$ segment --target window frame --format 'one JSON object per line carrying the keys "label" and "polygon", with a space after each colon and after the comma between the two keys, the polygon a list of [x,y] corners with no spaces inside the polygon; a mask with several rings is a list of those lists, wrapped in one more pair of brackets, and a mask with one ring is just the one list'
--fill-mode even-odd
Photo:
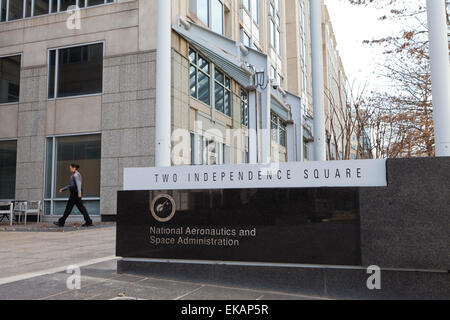
{"label": "window frame", "polygon": [[[285,148],[287,148],[287,122],[282,119],[278,114],[273,111],[271,111],[271,122],[270,120],[271,126],[271,140],[276,143]],[[280,133],[282,129],[284,132],[284,142],[282,143],[281,139],[281,135]],[[276,130],[276,139],[274,139],[274,130]],[[274,124],[274,117],[276,121]],[[275,129],[273,126],[275,123]]]}
{"label": "window frame", "polygon": [[[44,178],[43,199],[44,207],[46,203],[50,203],[50,214],[46,215],[44,210],[44,216],[51,217],[55,217],[54,211],[54,207],[55,202],[67,202],[69,198],[67,197],[57,198],[55,195],[57,190],[56,187],[56,143],[58,138],[74,137],[95,136],[100,136],[100,143],[102,143],[102,132],[92,132],[90,133],[64,134],[58,135],[49,135],[45,137],[45,146],[44,153],[45,157],[44,166]],[[47,174],[47,160],[48,146],[47,141],[51,138],[51,146],[52,150],[51,159],[51,164],[50,168],[51,172],[49,176]],[[90,202],[98,201],[99,203],[101,200],[101,196],[97,197],[83,197],[83,201]],[[51,179],[50,186],[50,197],[46,197],[46,189],[48,181],[46,180],[49,178]],[[101,216],[101,212],[97,215],[91,213],[91,216]],[[101,180],[100,182],[100,193],[101,191]],[[100,162],[102,159],[100,156]],[[60,217],[57,214],[56,217]]]}
{"label": "window frame", "polygon": [[[201,17],[200,19],[198,7],[199,9],[199,2],[198,0],[194,0],[195,2],[195,8],[192,8],[195,10],[195,14],[200,21],[206,26],[214,32],[219,33],[217,34],[225,35],[225,10],[226,8],[224,0],[206,0],[208,5],[207,12],[208,17],[207,18],[207,23],[205,23]],[[220,33],[216,32],[213,28],[214,24],[214,9],[216,4],[212,1],[219,1],[222,7],[222,33]]]}
{"label": "window frame", "polygon": [[[58,94],[58,82],[59,74],[58,70],[59,64],[59,54],[60,50],[99,44],[102,44],[102,54],[103,64],[102,73],[104,69],[104,62],[106,50],[105,46],[105,42],[103,39],[102,41],[98,41],[71,45],[51,48],[47,48],[47,99],[48,101],[69,99],[78,98],[88,97],[99,96],[103,95],[104,83],[105,80],[102,74],[102,90],[100,93],[87,94],[68,96],[62,97],[58,97],[57,92]],[[51,99],[49,95],[50,85],[50,51],[56,51],[55,58],[55,66],[54,85],[53,96]]]}
{"label": "window frame", "polygon": [[[224,72],[219,68],[214,67],[214,104],[215,110],[231,118],[232,116],[232,97],[233,99],[232,82],[231,77],[230,77]],[[216,87],[218,84],[221,88],[223,92],[223,111],[222,111],[217,108],[216,93]],[[229,111],[229,113],[230,114],[226,113],[226,109],[225,98],[227,93],[229,93],[229,107],[228,105]],[[223,74],[224,79],[224,83],[219,82],[216,77],[216,72]],[[226,83],[228,79],[229,83],[229,87],[227,89]]]}
{"label": "window frame", "polygon": [[[17,143],[18,145],[18,139],[16,138],[2,138],[0,139],[0,143],[3,142],[16,142],[16,171],[15,173],[17,179],[17,156],[18,148]],[[0,201],[6,202],[15,200],[15,196],[13,199],[1,199],[0,197]],[[17,189],[17,185],[16,186],[15,184],[14,189]],[[14,191],[15,193],[15,190]]]}
{"label": "window frame", "polygon": [[[240,95],[241,107],[241,125],[242,125],[248,128],[249,126],[249,91],[242,88],[241,89]],[[244,99],[244,95],[246,95],[246,100]]]}
{"label": "window frame", "polygon": [[[230,118],[233,118],[233,98],[235,93],[233,91],[233,78],[224,71],[218,67],[211,61],[208,59],[195,48],[189,45],[188,54],[189,67],[188,78],[189,96],[194,99],[212,108],[216,111]],[[209,104],[199,99],[198,98],[198,72],[206,73],[198,66],[198,58],[199,56],[209,64]],[[216,104],[216,96],[215,92],[216,84],[220,84],[224,90],[224,98],[225,96],[225,92],[228,91],[230,96],[229,101],[229,114],[225,113],[225,97],[224,100],[224,112],[217,109]],[[192,95],[191,86],[191,75],[190,68],[193,67],[196,69],[195,78],[196,83],[195,96]],[[223,84],[216,80],[216,72],[221,72],[224,76],[224,84]],[[195,52],[196,56],[196,62],[195,64],[191,62],[190,57],[191,52]],[[229,89],[226,86],[226,79],[228,79],[230,83]]]}
{"label": "window frame", "polygon": [[[0,0],[0,11],[3,3],[5,3],[6,15],[4,21],[1,21],[1,13],[0,16],[0,23],[16,21],[24,19],[28,19],[36,17],[41,17],[54,14],[63,13],[68,10],[60,10],[61,4],[61,0],[57,0],[57,7],[56,11],[53,11],[53,1],[49,0],[49,12],[44,14],[34,15],[35,7],[35,0],[30,0],[31,2],[30,14],[27,16],[29,10],[26,10],[27,0],[23,0],[23,8],[22,17],[20,18],[10,20],[9,18],[10,8],[10,4],[11,0]],[[116,3],[116,0],[102,0],[105,1],[101,4],[89,5],[89,0],[84,0],[84,7],[79,7],[79,0],[76,0],[76,6],[81,10],[100,6],[109,5]]]}
{"label": "window frame", "polygon": [[0,55],[0,59],[5,58],[17,56],[20,56],[20,63],[19,82],[19,100],[16,102],[14,102],[0,103],[0,107],[2,106],[15,105],[20,103],[20,91],[21,73],[23,65],[23,53],[21,52],[22,53],[17,53],[2,55]]}
{"label": "window frame", "polygon": [[[212,63],[202,55],[195,49],[189,46],[189,69],[194,66],[195,70],[195,96],[192,96],[190,82],[191,84],[191,75],[189,70],[189,95],[193,98],[205,104],[205,105],[212,106],[212,101],[211,84],[213,80],[214,82]],[[209,84],[208,88],[209,94],[209,104],[199,99],[199,74],[200,72],[204,74],[209,80]],[[198,63],[199,59],[199,55],[202,59],[208,63],[208,74],[201,69]],[[190,61],[190,57],[191,51],[195,53],[196,58],[194,63]]]}
{"label": "window frame", "polygon": [[[280,58],[282,54],[282,34],[281,11],[282,13],[281,6],[281,0],[270,0],[268,3],[269,8],[268,12],[269,24],[269,45]],[[277,36],[278,33],[278,38]]]}

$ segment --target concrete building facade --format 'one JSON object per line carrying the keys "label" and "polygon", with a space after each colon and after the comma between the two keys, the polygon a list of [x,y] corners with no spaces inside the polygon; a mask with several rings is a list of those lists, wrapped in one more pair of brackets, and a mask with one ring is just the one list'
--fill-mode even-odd
{"label": "concrete building facade", "polygon": [[[114,219],[116,212],[116,195],[123,185],[123,168],[155,166],[155,117],[157,18],[157,2],[146,0],[57,0],[47,1],[0,0],[1,13],[0,30],[0,200],[43,200],[46,220],[62,214],[68,196],[57,191],[69,180],[68,165],[73,162],[80,163],[83,177],[85,203],[90,213],[104,220]],[[172,165],[210,165],[313,160],[309,149],[313,141],[311,87],[311,63],[308,0],[172,0],[172,63],[170,72],[172,76]],[[342,62],[337,68],[343,73]]]}

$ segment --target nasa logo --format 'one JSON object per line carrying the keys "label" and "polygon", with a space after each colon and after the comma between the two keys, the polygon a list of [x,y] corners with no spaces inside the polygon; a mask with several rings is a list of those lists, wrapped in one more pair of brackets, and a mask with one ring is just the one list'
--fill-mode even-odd
{"label": "nasa logo", "polygon": [[165,223],[170,221],[175,215],[176,211],[176,207],[175,200],[169,195],[165,194],[161,194],[152,199],[150,205],[150,210],[152,215],[158,222]]}

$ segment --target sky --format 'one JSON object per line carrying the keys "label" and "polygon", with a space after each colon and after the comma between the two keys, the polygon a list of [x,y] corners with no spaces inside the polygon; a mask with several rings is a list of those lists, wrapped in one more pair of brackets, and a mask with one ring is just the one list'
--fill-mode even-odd
{"label": "sky", "polygon": [[386,21],[378,21],[379,17],[383,15],[383,11],[372,7],[350,5],[347,0],[325,0],[338,44],[338,49],[343,62],[346,74],[351,84],[355,80],[355,87],[367,85],[371,89],[384,86],[386,80],[382,79],[377,76],[377,64],[382,64],[384,59],[381,49],[373,48],[363,43],[364,40],[370,40],[378,38],[382,38],[402,28],[397,23]]}

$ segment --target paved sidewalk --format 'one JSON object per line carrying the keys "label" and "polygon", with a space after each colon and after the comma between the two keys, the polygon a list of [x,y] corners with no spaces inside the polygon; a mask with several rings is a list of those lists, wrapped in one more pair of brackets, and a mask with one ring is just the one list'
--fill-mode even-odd
{"label": "paved sidewalk", "polygon": [[[104,228],[82,230],[67,232],[0,232],[0,300],[20,300],[24,299],[43,300],[88,300],[97,299],[102,300],[119,299],[168,300],[285,300],[294,300],[317,299],[306,295],[256,290],[249,288],[242,288],[210,285],[191,281],[176,281],[169,279],[159,279],[128,275],[118,275],[116,271],[117,261],[115,254],[115,227],[102,227]],[[66,283],[71,274],[66,273],[66,268],[71,265],[77,265],[81,267],[81,290],[69,290]]]}
{"label": "paved sidewalk", "polygon": [[129,275],[117,275],[116,270],[116,261],[112,260],[105,262],[81,268],[81,290],[68,290],[66,283],[70,275],[64,272],[59,272],[5,284],[0,285],[0,300],[30,299],[35,300],[231,300],[308,300],[316,298],[297,294],[286,294],[279,292],[262,291],[249,288],[242,288],[208,285],[200,283],[185,281],[175,281],[168,279],[160,279]]}
{"label": "paved sidewalk", "polygon": [[115,227],[81,230],[74,232],[0,232],[0,278],[2,278],[59,267],[61,267],[86,261],[115,255]]}

